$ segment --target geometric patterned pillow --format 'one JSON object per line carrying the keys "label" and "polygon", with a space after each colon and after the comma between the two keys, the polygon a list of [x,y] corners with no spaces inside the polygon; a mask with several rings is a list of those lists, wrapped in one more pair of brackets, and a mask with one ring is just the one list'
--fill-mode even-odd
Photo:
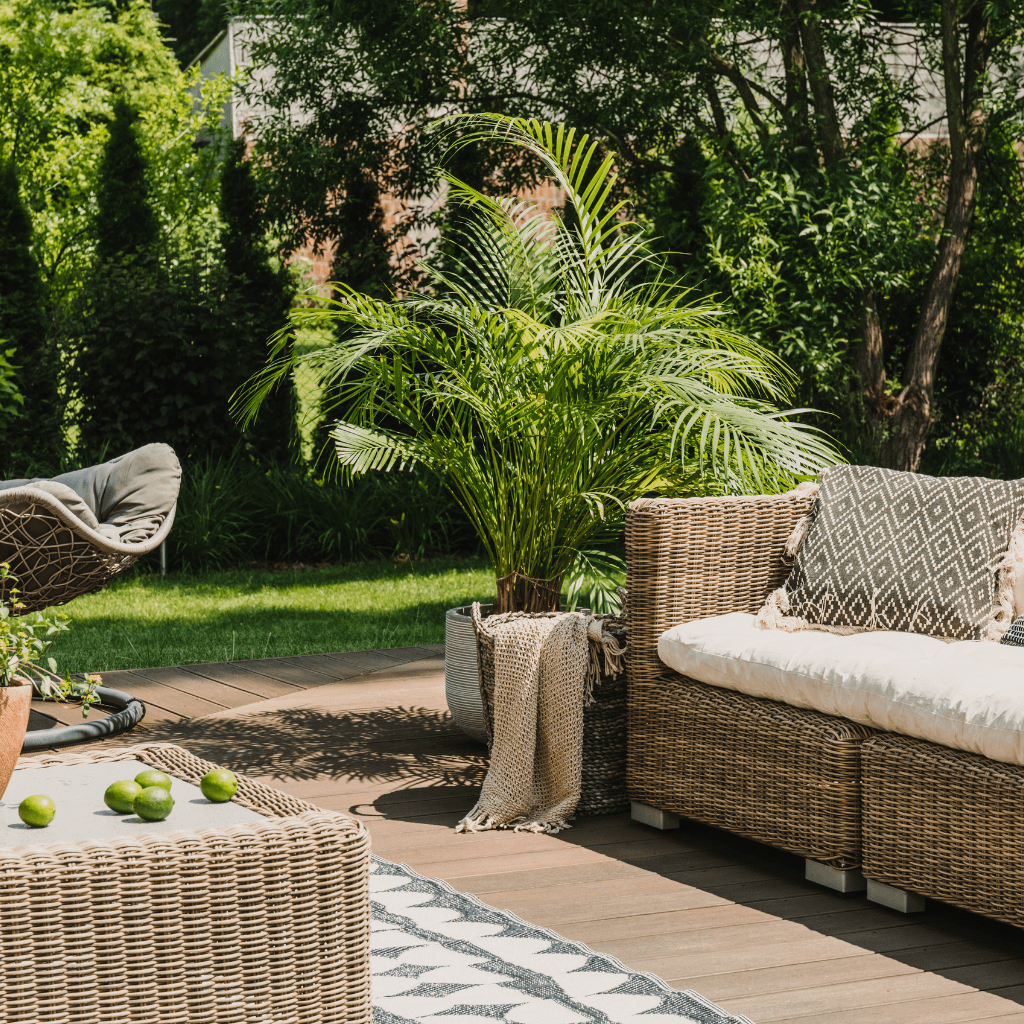
{"label": "geometric patterned pillow", "polygon": [[998,639],[1012,615],[1009,581],[1002,585],[1001,567],[1024,512],[1024,482],[959,477],[941,478],[864,466],[835,466],[824,471],[811,521],[786,584],[771,596],[757,618],[761,628],[821,628],[840,633],[887,630],[921,633],[946,639],[965,640]]}
{"label": "geometric patterned pillow", "polygon": [[1000,639],[1000,643],[1015,646],[1024,646],[1024,614],[1013,622]]}

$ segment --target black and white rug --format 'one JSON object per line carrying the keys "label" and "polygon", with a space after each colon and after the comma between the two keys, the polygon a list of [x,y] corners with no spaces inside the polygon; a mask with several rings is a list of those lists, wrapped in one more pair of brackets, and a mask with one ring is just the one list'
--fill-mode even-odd
{"label": "black and white rug", "polygon": [[694,992],[673,990],[653,975],[632,971],[613,958],[486,905],[470,895],[457,892],[441,880],[423,877],[407,866],[374,858],[371,866],[373,1019],[376,1024],[497,1024],[751,1024],[745,1017],[730,1015]]}

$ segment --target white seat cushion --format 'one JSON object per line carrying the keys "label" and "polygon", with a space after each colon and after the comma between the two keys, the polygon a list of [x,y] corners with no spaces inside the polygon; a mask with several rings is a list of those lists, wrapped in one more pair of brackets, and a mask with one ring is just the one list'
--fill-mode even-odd
{"label": "white seat cushion", "polygon": [[812,629],[793,633],[755,628],[753,615],[737,613],[683,623],[664,632],[658,642],[660,660],[674,670],[700,682],[842,717],[881,730],[899,733],[1006,762],[1024,765],[1024,648],[983,641],[944,642],[926,635],[896,632],[867,632],[846,637]]}

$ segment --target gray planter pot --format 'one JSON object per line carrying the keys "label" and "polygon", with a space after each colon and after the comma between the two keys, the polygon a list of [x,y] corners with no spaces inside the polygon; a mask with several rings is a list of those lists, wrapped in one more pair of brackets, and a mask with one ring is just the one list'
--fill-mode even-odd
{"label": "gray planter pot", "polygon": [[[470,615],[470,606],[450,609],[446,612],[445,667],[445,681],[446,697],[450,713],[459,729],[473,739],[486,745],[487,739],[480,688],[478,657],[478,643]],[[491,605],[482,605],[483,615],[489,614]]]}
{"label": "gray planter pot", "polygon": [[[446,698],[450,712],[456,724],[466,735],[483,744],[487,743],[479,675],[479,645],[470,615],[470,606],[449,609],[446,613],[445,671]],[[485,617],[491,612],[492,604],[481,605],[481,614]],[[580,613],[589,614],[589,608],[579,608]]]}

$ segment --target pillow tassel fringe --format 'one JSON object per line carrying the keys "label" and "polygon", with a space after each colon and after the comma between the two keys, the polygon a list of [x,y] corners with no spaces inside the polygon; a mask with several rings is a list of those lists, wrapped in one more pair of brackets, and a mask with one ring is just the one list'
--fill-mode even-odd
{"label": "pillow tassel fringe", "polygon": [[996,566],[997,577],[996,610],[993,619],[988,625],[985,636],[986,640],[999,642],[1016,617],[1014,590],[1021,567],[1024,563],[1024,518],[1017,525],[1012,533],[1007,551]]}

